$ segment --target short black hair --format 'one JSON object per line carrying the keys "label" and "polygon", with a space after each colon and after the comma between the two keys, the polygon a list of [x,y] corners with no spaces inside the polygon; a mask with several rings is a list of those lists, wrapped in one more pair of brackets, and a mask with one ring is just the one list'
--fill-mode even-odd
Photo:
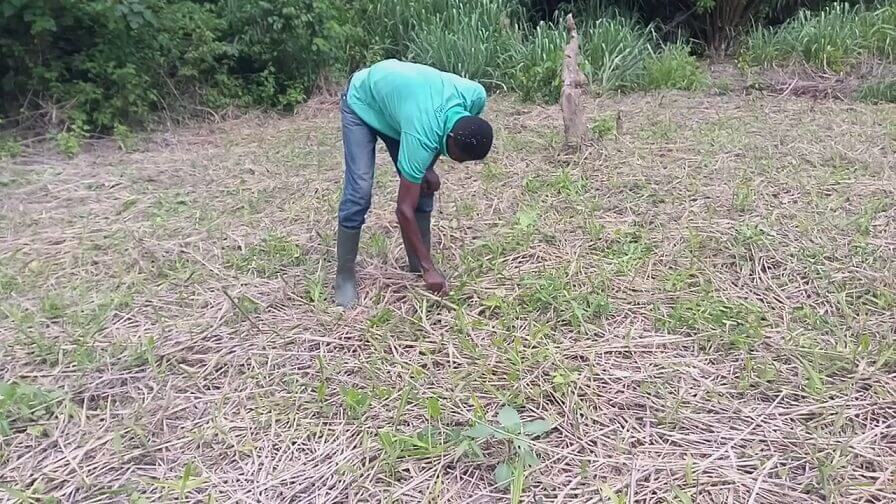
{"label": "short black hair", "polygon": [[484,159],[489,152],[493,142],[493,129],[489,122],[477,116],[465,116],[458,120],[451,130],[451,134],[455,141],[455,144],[465,157],[471,160],[479,160]]}

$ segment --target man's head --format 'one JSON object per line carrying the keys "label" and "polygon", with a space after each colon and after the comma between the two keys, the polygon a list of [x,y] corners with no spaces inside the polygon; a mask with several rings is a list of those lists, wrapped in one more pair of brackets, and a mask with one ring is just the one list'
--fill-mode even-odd
{"label": "man's head", "polygon": [[446,143],[448,156],[454,161],[461,162],[484,159],[491,149],[493,138],[493,131],[491,125],[485,120],[476,116],[465,116],[457,121],[448,136]]}

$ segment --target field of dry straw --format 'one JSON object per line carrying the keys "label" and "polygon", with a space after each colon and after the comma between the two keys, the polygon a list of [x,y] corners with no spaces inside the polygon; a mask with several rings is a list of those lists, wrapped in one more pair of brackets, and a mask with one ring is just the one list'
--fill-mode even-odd
{"label": "field of dry straw", "polygon": [[[434,220],[434,249],[454,291],[445,299],[430,298],[403,269],[403,252],[394,216],[395,174],[382,150],[374,203],[361,245],[361,308],[342,314],[331,303],[336,208],[341,184],[341,149],[337,108],[332,101],[314,101],[291,117],[253,116],[148,136],[131,152],[122,152],[112,140],[96,142],[74,160],[38,149],[2,164],[0,179],[0,501],[75,502],[592,502],[763,503],[896,502],[896,107],[773,97],[671,93],[592,100],[589,120],[604,138],[577,158],[560,156],[559,111],[496,99],[488,112],[499,134],[491,159],[475,166],[440,164],[443,182]],[[483,437],[483,426],[514,419],[509,406],[546,433]],[[507,488],[495,485],[494,471],[508,462],[513,480]]]}

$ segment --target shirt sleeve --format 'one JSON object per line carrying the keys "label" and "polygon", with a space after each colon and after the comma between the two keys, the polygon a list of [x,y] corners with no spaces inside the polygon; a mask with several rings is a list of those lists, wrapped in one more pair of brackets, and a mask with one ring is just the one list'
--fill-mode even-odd
{"label": "shirt sleeve", "polygon": [[432,162],[434,157],[439,154],[438,149],[431,149],[427,147],[421,142],[417,136],[406,132],[401,133],[398,161],[398,170],[403,177],[412,182],[420,184],[426,171]]}
{"label": "shirt sleeve", "polygon": [[486,102],[486,93],[484,87],[478,83],[474,83],[469,92],[466,101],[468,106],[467,111],[473,115],[480,115],[484,110]]}

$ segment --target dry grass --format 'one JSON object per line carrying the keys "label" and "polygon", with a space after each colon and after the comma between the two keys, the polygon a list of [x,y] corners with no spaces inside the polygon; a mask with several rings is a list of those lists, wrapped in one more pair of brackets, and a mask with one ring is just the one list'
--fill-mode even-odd
{"label": "dry grass", "polygon": [[[621,115],[621,129],[579,159],[558,158],[559,111],[496,101],[490,112],[501,132],[496,154],[484,166],[444,166],[433,241],[455,291],[446,301],[429,298],[401,268],[403,253],[390,202],[395,196],[394,172],[381,154],[375,205],[366,228],[360,265],[363,305],[346,315],[331,307],[329,287],[342,165],[334,104],[315,102],[288,119],[260,116],[154,136],[129,155],[102,141],[72,161],[37,151],[3,166],[0,208],[0,372],[5,381],[29,385],[1,406],[12,431],[0,441],[0,482],[15,496],[71,502],[504,502],[510,491],[494,487],[492,472],[507,448],[490,440],[482,445],[484,461],[465,455],[451,433],[512,403],[526,419],[549,418],[556,427],[534,443],[541,464],[527,474],[523,502],[882,502],[896,500],[896,155],[896,108],[797,99],[669,94],[602,100],[591,105],[592,118]],[[411,435],[430,425],[436,437],[416,450],[384,446],[383,433]]]}

